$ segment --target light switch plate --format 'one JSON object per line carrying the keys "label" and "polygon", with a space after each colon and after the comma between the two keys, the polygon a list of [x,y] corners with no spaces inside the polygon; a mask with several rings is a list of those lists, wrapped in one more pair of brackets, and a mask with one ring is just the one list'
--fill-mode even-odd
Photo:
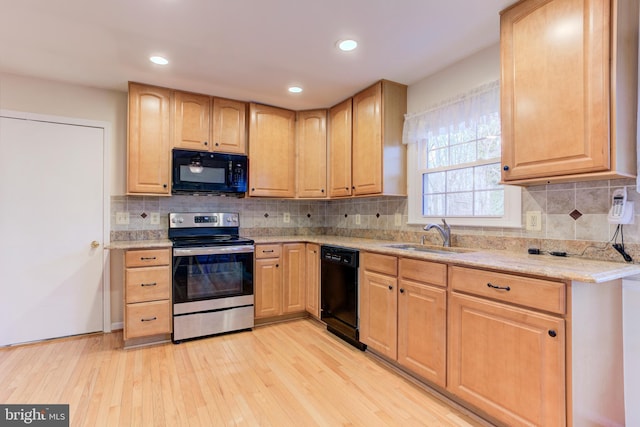
{"label": "light switch plate", "polygon": [[290,223],[290,214],[289,212],[285,212],[284,214],[283,212],[283,222],[286,223]]}
{"label": "light switch plate", "polygon": [[160,213],[158,212],[154,212],[150,213],[150,224],[153,225],[159,225],[160,223]]}
{"label": "light switch plate", "polygon": [[129,212],[116,212],[116,224],[119,225],[128,225],[130,222],[129,216]]}
{"label": "light switch plate", "polygon": [[526,211],[526,231],[542,231],[541,216],[541,211]]}
{"label": "light switch plate", "polygon": [[360,214],[356,214],[355,217],[355,223],[356,225],[360,225],[361,223],[361,216]]}
{"label": "light switch plate", "polygon": [[395,213],[394,218],[394,225],[397,226],[401,226],[402,224],[402,214],[400,213]]}

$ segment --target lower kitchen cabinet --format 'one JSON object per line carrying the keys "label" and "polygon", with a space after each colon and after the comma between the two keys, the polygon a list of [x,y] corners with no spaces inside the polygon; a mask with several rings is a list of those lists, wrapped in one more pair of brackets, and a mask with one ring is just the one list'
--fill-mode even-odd
{"label": "lower kitchen cabinet", "polygon": [[[449,345],[447,390],[498,420],[512,426],[564,426],[566,422],[565,395],[565,322],[562,317],[541,312],[535,309],[538,301],[534,282],[556,292],[550,304],[563,307],[558,300],[564,301],[564,284],[560,283],[452,266],[450,278],[452,289],[449,305],[448,341]],[[506,302],[499,302],[485,298],[489,290],[491,298]],[[462,294],[457,291],[471,292],[477,295]]]}
{"label": "lower kitchen cabinet", "polygon": [[320,245],[312,243],[306,243],[306,281],[306,294],[305,303],[307,312],[316,318],[320,319]]}
{"label": "lower kitchen cabinet", "polygon": [[442,387],[446,387],[446,352],[447,266],[443,264],[404,258],[400,258],[399,263],[398,332],[398,363],[414,373]]}
{"label": "lower kitchen cabinet", "polygon": [[124,325],[123,336],[126,346],[128,341],[135,344],[144,338],[164,340],[172,331],[171,284],[171,249],[160,248],[158,249],[143,249],[129,250],[125,251],[124,318]]}
{"label": "lower kitchen cabinet", "polygon": [[397,358],[397,264],[397,257],[372,253],[362,252],[360,258],[361,273],[360,298],[360,341],[379,354],[393,360]]}
{"label": "lower kitchen cabinet", "polygon": [[289,243],[287,244],[256,244],[254,278],[255,310],[255,319],[262,319],[280,316],[305,311],[305,243]]}
{"label": "lower kitchen cabinet", "polygon": [[360,340],[377,353],[396,362],[413,373],[442,387],[446,386],[446,302],[447,266],[443,264],[411,259],[400,258],[399,262],[396,257],[365,252],[361,254],[362,277],[361,288]]}

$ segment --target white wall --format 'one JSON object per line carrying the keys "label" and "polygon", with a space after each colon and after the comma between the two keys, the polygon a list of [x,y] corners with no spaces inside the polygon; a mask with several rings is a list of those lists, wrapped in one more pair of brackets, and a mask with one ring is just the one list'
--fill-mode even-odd
{"label": "white wall", "polygon": [[408,87],[407,99],[407,113],[413,113],[422,112],[442,102],[482,85],[500,79],[500,57],[499,44],[495,44],[468,57],[454,64],[439,72],[435,73]]}
{"label": "white wall", "polygon": [[125,195],[126,136],[127,116],[127,93],[87,87],[9,74],[0,74],[0,109],[102,121],[111,123],[110,159],[111,167],[109,172],[111,195]]}

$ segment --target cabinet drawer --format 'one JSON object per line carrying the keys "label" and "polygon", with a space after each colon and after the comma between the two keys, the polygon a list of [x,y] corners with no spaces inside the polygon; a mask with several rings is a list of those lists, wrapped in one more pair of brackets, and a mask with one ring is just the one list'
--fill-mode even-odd
{"label": "cabinet drawer", "polygon": [[425,283],[445,287],[447,286],[447,266],[444,264],[437,263],[412,259],[401,258],[399,262],[400,278],[415,281],[421,283]]}
{"label": "cabinet drawer", "polygon": [[565,287],[564,283],[518,276],[514,275],[454,266],[450,270],[450,282],[453,290],[466,292],[476,295],[560,314],[565,314]]}
{"label": "cabinet drawer", "polygon": [[171,332],[171,306],[169,300],[163,300],[161,301],[147,302],[143,303],[127,304],[125,310],[126,321],[125,328],[127,339],[145,336],[149,336]]}
{"label": "cabinet drawer", "polygon": [[268,244],[264,245],[257,245],[255,251],[255,259],[272,258],[277,258],[281,256],[282,248],[282,244]]}
{"label": "cabinet drawer", "polygon": [[393,256],[385,255],[375,253],[363,252],[361,259],[361,266],[363,266],[365,270],[372,271],[396,277],[398,270],[398,262],[397,257]]}
{"label": "cabinet drawer", "polygon": [[157,267],[137,268],[127,268],[125,276],[126,290],[125,294],[127,303],[131,303],[160,300],[170,298],[170,270],[169,266],[161,266]]}
{"label": "cabinet drawer", "polygon": [[167,248],[168,249],[155,249],[133,250],[127,250],[125,254],[125,267],[142,267],[146,266],[169,265],[171,264],[171,249]]}

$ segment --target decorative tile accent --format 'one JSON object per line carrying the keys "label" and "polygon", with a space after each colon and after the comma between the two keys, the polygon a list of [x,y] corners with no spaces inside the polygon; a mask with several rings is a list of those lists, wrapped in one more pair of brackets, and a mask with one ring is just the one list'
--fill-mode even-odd
{"label": "decorative tile accent", "polygon": [[569,214],[574,220],[575,220],[579,219],[582,215],[582,213],[576,209]]}
{"label": "decorative tile accent", "polygon": [[144,219],[148,216],[144,211],[140,216]]}

